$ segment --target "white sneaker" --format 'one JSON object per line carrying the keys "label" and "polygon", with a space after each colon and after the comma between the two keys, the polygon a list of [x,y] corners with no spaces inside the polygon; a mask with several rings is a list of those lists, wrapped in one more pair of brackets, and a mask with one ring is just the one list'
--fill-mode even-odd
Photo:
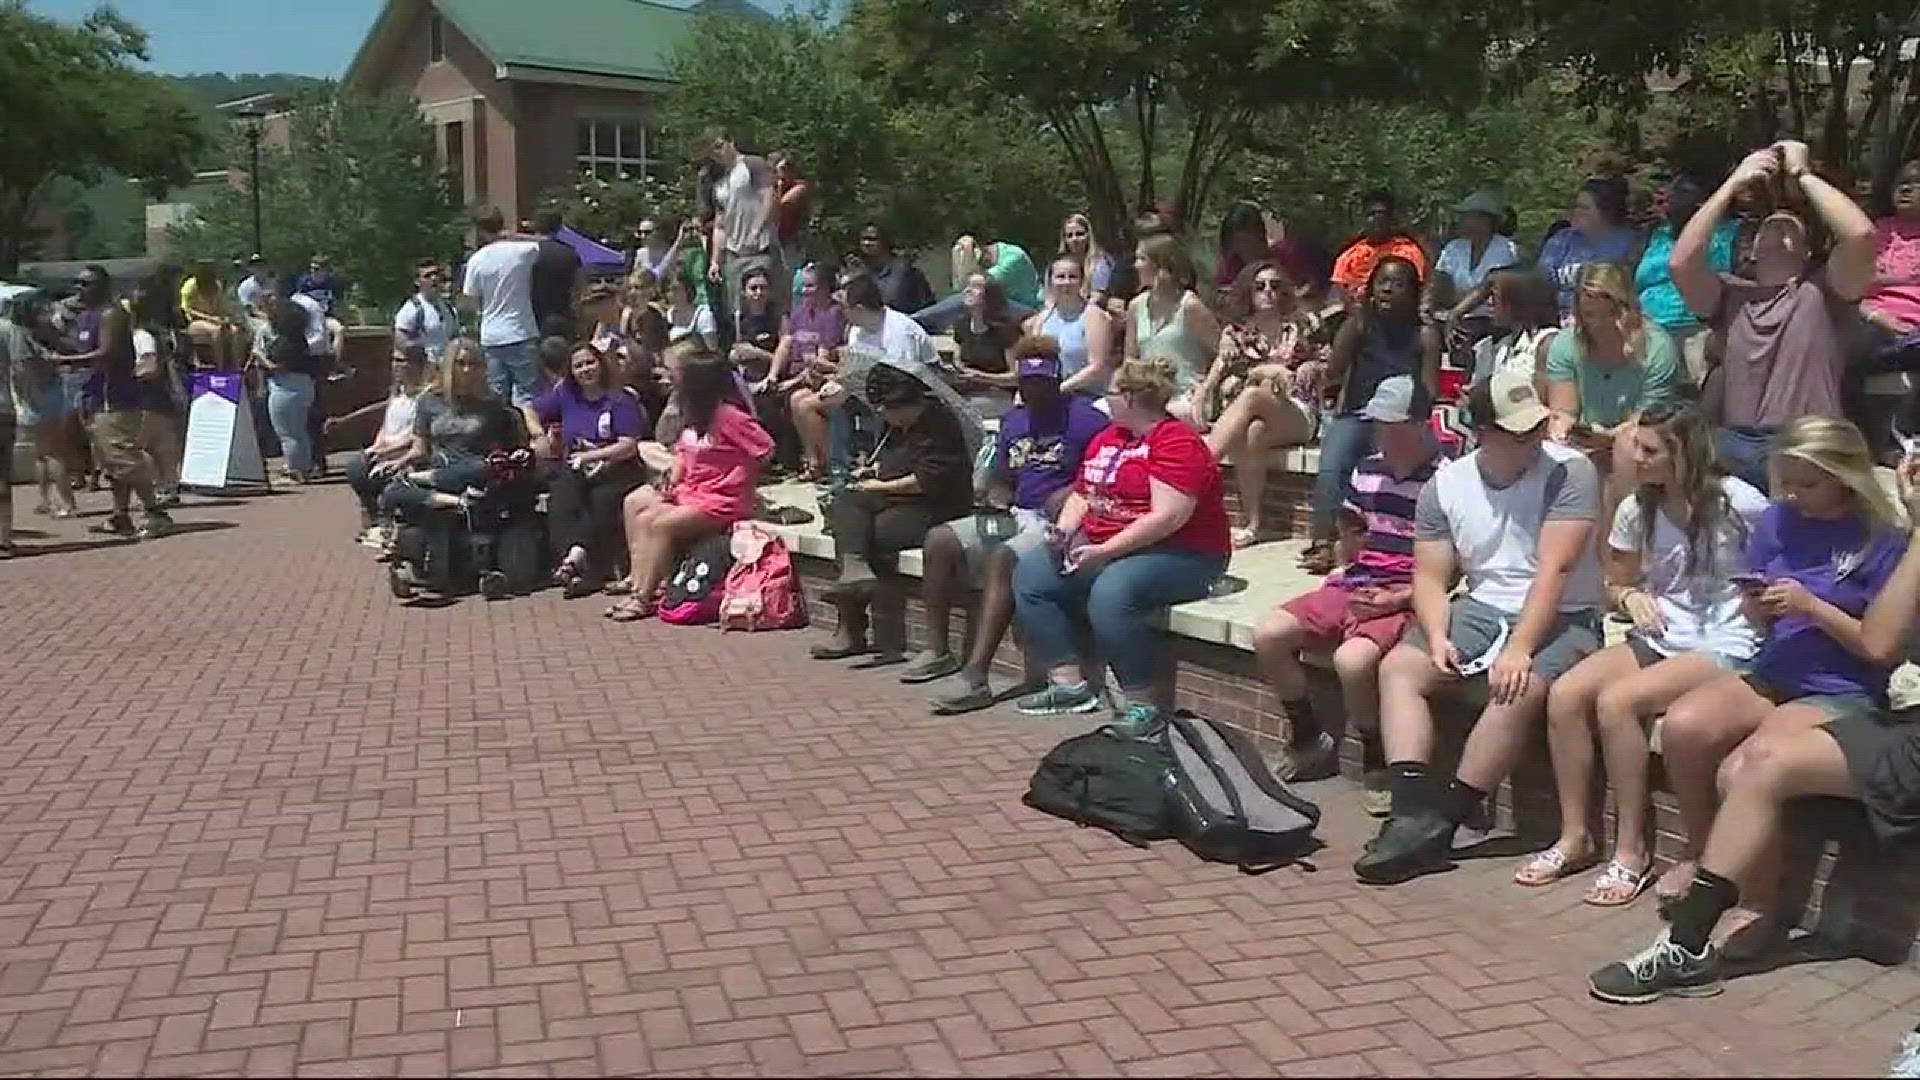
{"label": "white sneaker", "polygon": [[1894,1078],[1920,1078],[1920,1030],[1915,1030],[1905,1036],[1889,1068],[1888,1076]]}

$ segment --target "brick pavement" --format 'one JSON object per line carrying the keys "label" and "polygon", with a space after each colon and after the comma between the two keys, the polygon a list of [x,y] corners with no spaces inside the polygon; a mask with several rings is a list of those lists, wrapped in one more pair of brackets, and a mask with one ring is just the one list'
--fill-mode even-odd
{"label": "brick pavement", "polygon": [[603,623],[596,602],[523,601],[410,610],[389,600],[364,552],[347,543],[348,496],[323,489],[182,511],[201,531],[154,544],[90,548],[64,523],[53,538],[80,548],[0,565],[0,647],[10,667],[0,777],[0,1074],[327,1074],[1342,1074],[1843,1075],[1877,1071],[1920,999],[1920,974],[1853,961],[1799,966],[1734,982],[1720,999],[1620,1010],[1586,1000],[1581,976],[1648,935],[1651,905],[1617,915],[1582,908],[1573,888],[1522,894],[1500,859],[1387,891],[1359,889],[1344,868],[1370,828],[1338,781],[1313,792],[1327,808],[1321,869],[1245,877],[1165,845],[1147,853],[1025,810],[1016,801],[1036,756],[1071,727],[999,713],[935,720],[892,681],[806,660],[803,637]]}

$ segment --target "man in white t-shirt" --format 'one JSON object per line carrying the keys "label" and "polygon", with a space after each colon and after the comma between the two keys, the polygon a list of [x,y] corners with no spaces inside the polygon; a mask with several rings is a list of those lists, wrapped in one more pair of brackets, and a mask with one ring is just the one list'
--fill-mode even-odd
{"label": "man in white t-shirt", "polygon": [[[724,173],[714,188],[716,212],[709,250],[709,281],[724,284],[724,303],[715,306],[728,321],[738,306],[742,278],[749,269],[765,268],[771,282],[785,282],[791,277],[778,243],[774,168],[761,156],[741,154],[729,132],[713,128],[707,135],[712,160]],[[774,303],[781,304],[785,290],[774,289]]]}
{"label": "man in white t-shirt", "polygon": [[476,218],[476,233],[481,246],[467,261],[462,294],[477,302],[481,319],[480,342],[486,363],[488,383],[495,395],[529,414],[534,400],[547,386],[539,354],[539,331],[531,296],[532,275],[540,251],[537,239],[506,233],[502,212],[490,207]]}
{"label": "man in white t-shirt", "polygon": [[419,262],[416,269],[416,291],[396,311],[393,323],[394,341],[394,355],[399,356],[410,346],[420,346],[433,361],[439,358],[457,330],[457,315],[444,298],[445,272],[436,259],[426,259]]}
{"label": "man in white t-shirt", "polygon": [[879,358],[888,360],[910,370],[917,367],[936,369],[939,355],[931,338],[919,324],[906,315],[885,306],[879,284],[871,274],[861,273],[845,278],[841,291],[847,338],[837,374],[822,386],[817,398],[827,410],[830,427],[830,458],[836,468],[846,465],[853,457],[854,421],[848,407],[848,387],[865,378]]}
{"label": "man in white t-shirt", "polygon": [[241,280],[236,287],[236,296],[244,312],[252,317],[261,317],[260,312],[262,308],[261,298],[272,276],[265,259],[262,255],[254,254],[248,262],[248,275]]}
{"label": "man in white t-shirt", "polygon": [[[1440,468],[1419,495],[1415,516],[1414,625],[1383,662],[1379,673],[1382,735],[1390,776],[1392,815],[1355,866],[1356,878],[1367,884],[1395,884],[1447,866],[1456,829],[1506,777],[1543,719],[1549,684],[1602,645],[1603,580],[1593,548],[1593,529],[1601,510],[1598,473],[1582,453],[1546,441],[1549,411],[1525,375],[1503,371],[1469,391],[1465,410],[1480,440],[1477,450]],[[1455,777],[1430,774],[1435,731],[1428,698],[1468,678],[1484,682],[1489,698],[1467,741]],[[1449,598],[1457,577],[1464,577],[1465,594]]]}

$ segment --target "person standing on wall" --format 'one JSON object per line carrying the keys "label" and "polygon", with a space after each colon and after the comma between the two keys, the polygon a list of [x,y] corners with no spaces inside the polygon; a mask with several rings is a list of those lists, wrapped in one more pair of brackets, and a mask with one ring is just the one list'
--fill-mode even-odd
{"label": "person standing on wall", "polygon": [[762,156],[742,154],[727,130],[715,128],[708,132],[706,141],[717,178],[712,187],[716,212],[710,237],[707,277],[709,283],[723,285],[724,322],[730,326],[744,275],[755,267],[766,270],[770,281],[786,282],[789,277],[777,238],[778,210],[774,169]]}
{"label": "person standing on wall", "polygon": [[573,336],[573,301],[579,291],[583,270],[583,262],[576,249],[557,237],[564,220],[559,210],[542,209],[533,217],[533,232],[537,240],[538,248],[530,283],[530,298],[536,322],[542,337],[556,336],[569,338]]}

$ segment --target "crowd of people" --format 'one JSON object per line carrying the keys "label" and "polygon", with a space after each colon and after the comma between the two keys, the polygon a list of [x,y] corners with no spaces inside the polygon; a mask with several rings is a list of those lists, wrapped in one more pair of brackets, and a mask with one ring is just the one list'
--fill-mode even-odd
{"label": "crowd of people", "polygon": [[[1254,652],[1287,720],[1284,779],[1332,776],[1340,729],[1360,736],[1368,811],[1385,820],[1353,869],[1361,882],[1389,886],[1446,866],[1454,842],[1544,727],[1558,784],[1563,834],[1514,870],[1521,888],[1584,877],[1587,904],[1619,907],[1655,891],[1670,923],[1646,950],[1593,974],[1592,993],[1615,1003],[1718,990],[1724,938],[1763,950],[1786,939],[1772,909],[1782,817],[1801,795],[1855,799],[1882,841],[1920,834],[1920,713],[1891,711],[1887,691],[1920,607],[1920,458],[1905,402],[1886,425],[1866,422],[1864,380],[1920,356],[1920,162],[1900,171],[1890,214],[1875,222],[1789,141],[1755,151],[1722,180],[1675,176],[1651,229],[1636,228],[1620,181],[1597,177],[1575,192],[1569,218],[1528,257],[1499,198],[1479,191],[1458,204],[1459,234],[1437,245],[1401,226],[1390,192],[1365,196],[1360,234],[1329,256],[1250,203],[1225,214],[1213,275],[1203,277],[1171,213],[1134,222],[1128,261],[1074,213],[1045,262],[1008,239],[959,238],[946,297],[869,222],[845,259],[806,259],[808,186],[791,154],[769,163],[714,132],[695,217],[641,222],[622,281],[589,281],[550,213],[515,231],[491,211],[458,278],[428,261],[393,321],[393,380],[376,435],[347,465],[366,543],[380,551],[396,596],[456,589],[460,560],[400,545],[405,530],[510,530],[546,491],[546,576],[570,599],[606,594],[611,621],[654,617],[680,559],[769,507],[759,486],[777,475],[814,483],[838,554],[836,631],[811,654],[929,686],[935,713],[964,713],[1007,701],[1029,716],[1115,711],[1117,731],[1152,734],[1172,702],[1161,611],[1212,593],[1236,551],[1274,535],[1263,508],[1273,450],[1318,445],[1304,567],[1324,579],[1259,621]],[[141,366],[142,292],[123,305],[91,270],[66,340],[32,309],[0,329],[18,403],[64,514],[72,506],[58,428],[76,413],[89,421],[94,465],[114,484],[117,532],[138,496],[151,532],[165,531],[166,467]],[[291,291],[256,273],[231,297],[202,272],[179,291],[191,353],[219,366],[250,349],[291,474],[320,470],[310,403],[340,344],[329,307],[346,289],[319,260]],[[1654,752],[1679,802],[1690,857],[1655,875],[1649,817]],[[1485,694],[1457,767],[1437,768],[1432,702],[1466,684]],[[1589,828],[1596,758],[1612,786],[1619,824],[1611,849]],[[1332,664],[1345,716],[1324,716],[1308,692],[1307,662]],[[532,587],[482,557],[467,564],[481,593],[501,599]],[[1011,628],[1027,657],[1021,680],[996,688],[989,668]],[[973,595],[968,654],[951,649],[951,613]],[[916,587],[927,611],[925,640],[911,646],[904,611]],[[1899,460],[1904,503],[1875,474],[1880,460]],[[1230,513],[1225,464],[1232,464],[1241,520]],[[1607,645],[1607,619],[1627,624],[1623,642]],[[922,553],[917,586],[899,557]]]}

